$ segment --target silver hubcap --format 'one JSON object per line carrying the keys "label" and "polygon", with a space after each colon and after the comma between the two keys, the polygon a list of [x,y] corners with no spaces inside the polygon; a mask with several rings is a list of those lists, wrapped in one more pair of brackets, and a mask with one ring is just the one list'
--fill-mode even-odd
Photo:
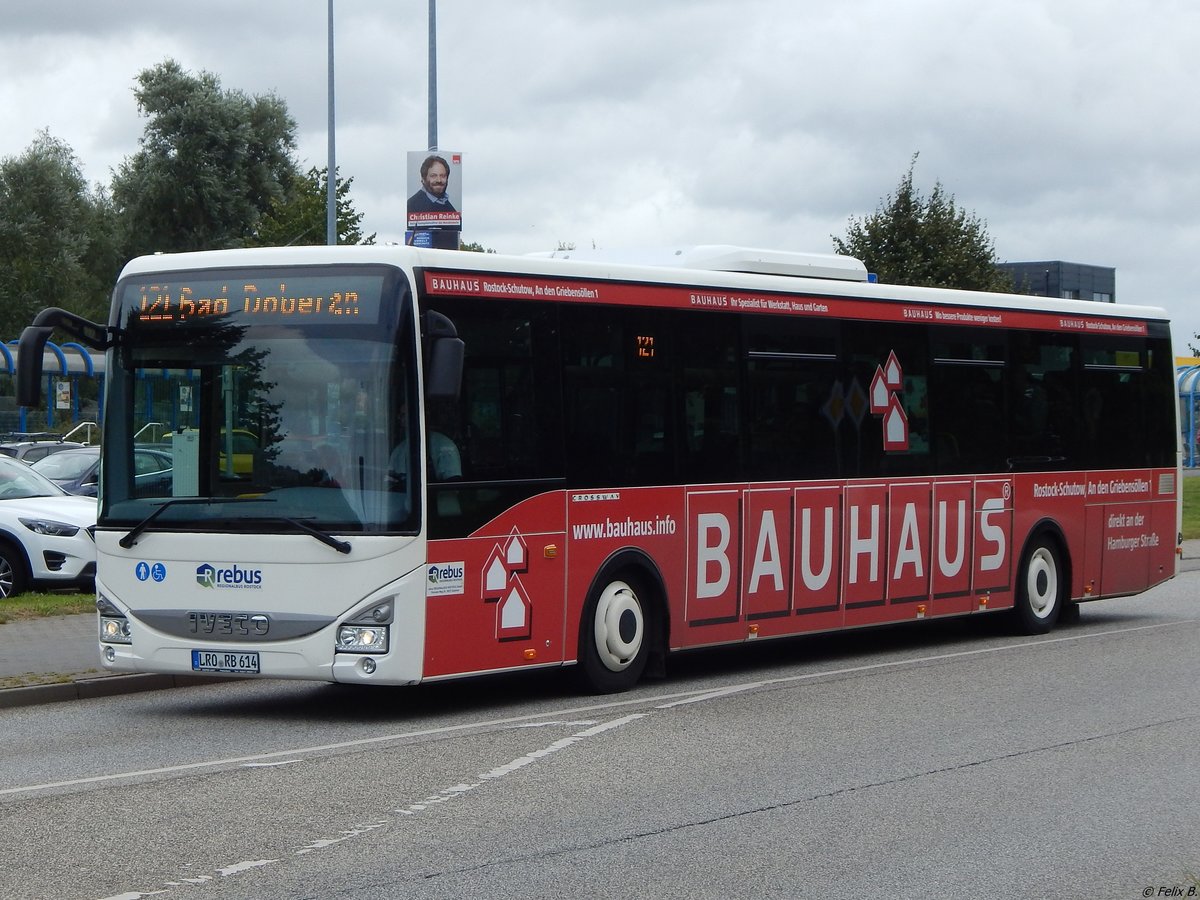
{"label": "silver hubcap", "polygon": [[1052,613],[1058,596],[1058,576],[1054,558],[1050,551],[1045,548],[1038,548],[1031,558],[1026,577],[1026,589],[1031,612],[1038,618],[1045,618]]}
{"label": "silver hubcap", "polygon": [[598,601],[594,621],[594,642],[600,661],[609,671],[618,672],[625,670],[637,656],[644,638],[644,620],[639,600],[631,587],[624,582],[614,581],[605,588]]}

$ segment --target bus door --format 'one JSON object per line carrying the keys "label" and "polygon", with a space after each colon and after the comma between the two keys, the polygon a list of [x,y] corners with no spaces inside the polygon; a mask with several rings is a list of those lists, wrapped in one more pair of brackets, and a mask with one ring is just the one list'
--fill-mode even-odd
{"label": "bus door", "polygon": [[575,635],[564,627],[566,547],[557,337],[553,310],[532,304],[440,296],[436,310],[451,320],[464,347],[461,393],[457,398],[426,398],[424,406],[428,564],[426,591],[426,677],[554,664],[575,656]]}
{"label": "bus door", "polygon": [[485,672],[560,663],[575,654],[575,634],[564,627],[564,592],[567,556],[564,539],[562,493],[554,492],[516,503],[507,513],[470,537],[429,542],[426,581],[426,650],[424,677],[433,678],[460,673]]}

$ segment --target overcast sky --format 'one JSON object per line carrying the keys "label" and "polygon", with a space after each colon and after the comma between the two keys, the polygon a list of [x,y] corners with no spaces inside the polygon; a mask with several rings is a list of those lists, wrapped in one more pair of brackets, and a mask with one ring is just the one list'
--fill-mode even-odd
{"label": "overcast sky", "polygon": [[[1200,328],[1200,63],[1200,3],[1191,0],[850,0],[438,0],[438,147],[463,153],[464,239],[512,254],[554,248],[561,242],[605,248],[719,243],[830,253],[850,217],[869,215],[896,187],[916,152],[915,183],[926,195],[939,180],[960,206],[984,219],[1001,261],[1060,260],[1115,267],[1119,301],[1164,306],[1177,322],[1177,354]],[[171,57],[191,72],[214,72],[225,88],[281,97],[298,123],[299,157],[305,167],[327,163],[327,0],[7,0],[0,32],[0,158],[19,155],[43,128],[72,147],[88,180],[105,184],[144,133],[132,92],[136,74]],[[427,0],[335,0],[336,158],[367,232],[392,242],[403,238],[406,152],[427,147]]]}

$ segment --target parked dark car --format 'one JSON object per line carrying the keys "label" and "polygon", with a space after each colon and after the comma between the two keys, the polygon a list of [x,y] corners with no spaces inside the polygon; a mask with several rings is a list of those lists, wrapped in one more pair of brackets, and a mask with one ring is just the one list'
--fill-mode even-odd
{"label": "parked dark car", "polygon": [[[101,455],[99,447],[87,447],[78,449],[67,450],[54,454],[36,462],[31,467],[69,493],[86,496],[97,496]],[[148,480],[161,473],[168,481],[172,467],[172,456],[166,452],[138,447],[134,452],[135,468],[135,478]]]}

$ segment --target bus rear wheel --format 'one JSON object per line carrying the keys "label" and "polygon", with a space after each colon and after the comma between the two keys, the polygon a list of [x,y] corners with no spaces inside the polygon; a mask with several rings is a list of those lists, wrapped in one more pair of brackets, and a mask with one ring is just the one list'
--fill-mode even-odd
{"label": "bus rear wheel", "polygon": [[639,586],[634,579],[614,578],[605,582],[586,605],[580,632],[580,666],[585,685],[597,693],[613,693],[629,690],[638,682],[646,666],[650,646],[647,608],[639,594]]}
{"label": "bus rear wheel", "polygon": [[1034,540],[1024,556],[1020,570],[1015,610],[1017,624],[1022,632],[1028,634],[1042,634],[1048,632],[1057,621],[1063,606],[1063,596],[1066,590],[1063,566],[1057,544],[1048,536],[1040,536]]}

